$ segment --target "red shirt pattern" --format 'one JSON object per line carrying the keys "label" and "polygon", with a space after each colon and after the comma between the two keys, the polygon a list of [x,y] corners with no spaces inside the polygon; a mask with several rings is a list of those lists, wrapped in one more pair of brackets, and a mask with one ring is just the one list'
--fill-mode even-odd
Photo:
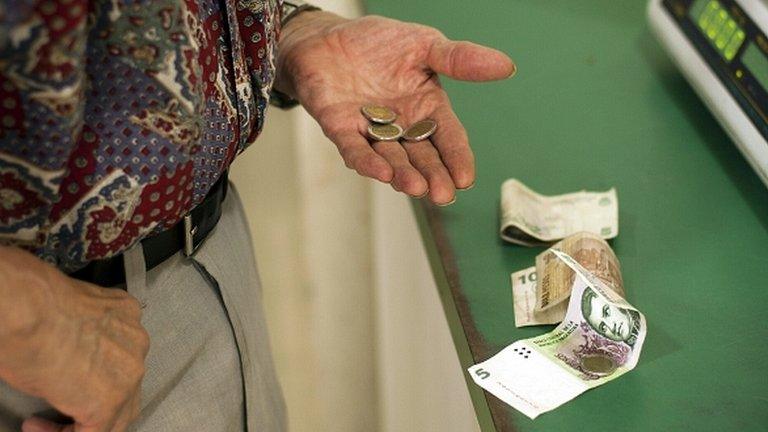
{"label": "red shirt pattern", "polygon": [[199,202],[239,152],[255,140],[261,130],[275,72],[276,47],[283,0],[0,0],[0,243],[21,246],[67,271],[77,270],[89,261],[116,255],[148,235],[172,227]]}

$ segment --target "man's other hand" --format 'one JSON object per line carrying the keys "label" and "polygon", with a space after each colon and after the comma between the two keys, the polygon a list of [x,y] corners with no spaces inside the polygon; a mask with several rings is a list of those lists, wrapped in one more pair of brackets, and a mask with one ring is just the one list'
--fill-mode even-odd
{"label": "man's other hand", "polygon": [[[326,12],[304,12],[288,23],[282,34],[276,88],[298,99],[306,109],[320,124],[324,132],[336,145],[347,166],[360,174],[391,184],[394,189],[418,198],[426,193],[435,204],[448,204],[455,199],[455,190],[470,188],[475,182],[475,166],[466,131],[452,110],[449,100],[438,79],[438,74],[461,80],[480,82],[507,78],[514,74],[515,66],[508,56],[498,51],[467,42],[452,42],[434,28],[373,16],[352,20],[347,20]],[[438,122],[438,129],[431,139],[415,143],[381,142],[370,143],[367,137],[368,122],[360,113],[361,106],[375,104],[391,107],[399,114],[397,123],[405,128],[422,119],[430,118]]]}
{"label": "man's other hand", "polygon": [[121,289],[107,289],[72,279],[33,256],[17,249],[0,246],[0,278],[3,282],[0,312],[4,326],[0,331],[0,377],[13,387],[27,394],[42,398],[62,413],[72,418],[75,423],[68,425],[58,425],[39,418],[28,418],[21,427],[24,432],[51,432],[55,431],[80,432],[124,431],[138,415],[140,387],[145,370],[144,363],[149,347],[149,336],[140,323],[141,313],[139,302]]}

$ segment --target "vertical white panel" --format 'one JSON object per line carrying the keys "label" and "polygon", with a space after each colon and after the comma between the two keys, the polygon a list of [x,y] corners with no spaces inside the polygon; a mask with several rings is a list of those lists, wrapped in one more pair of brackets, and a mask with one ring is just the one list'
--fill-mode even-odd
{"label": "vertical white panel", "polygon": [[374,225],[376,300],[378,351],[378,386],[380,409],[380,432],[418,431],[423,432],[463,432],[479,430],[458,359],[413,213],[406,197],[395,194],[385,186],[375,186],[373,193],[373,221]]}
{"label": "vertical white panel", "polygon": [[[238,160],[233,169],[233,177],[243,196],[250,221],[264,285],[265,302],[277,368],[287,401],[291,431],[374,431],[377,418],[372,300],[370,203],[369,182],[346,169],[333,144],[326,139],[317,125],[300,107],[287,113],[271,110],[264,135]],[[318,1],[323,9],[351,17],[361,14],[360,4],[354,0]]]}

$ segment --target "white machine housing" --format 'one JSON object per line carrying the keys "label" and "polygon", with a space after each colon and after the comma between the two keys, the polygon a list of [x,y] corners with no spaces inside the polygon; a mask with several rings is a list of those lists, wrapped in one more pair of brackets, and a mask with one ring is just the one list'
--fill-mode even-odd
{"label": "white machine housing", "polygon": [[[695,90],[715,116],[765,184],[768,186],[768,143],[718,76],[714,73],[698,50],[672,17],[670,13],[663,5],[661,0],[650,0],[647,11],[648,19],[655,36],[660,40],[674,61]],[[768,5],[765,0],[734,0],[761,30],[764,34],[768,34]]]}

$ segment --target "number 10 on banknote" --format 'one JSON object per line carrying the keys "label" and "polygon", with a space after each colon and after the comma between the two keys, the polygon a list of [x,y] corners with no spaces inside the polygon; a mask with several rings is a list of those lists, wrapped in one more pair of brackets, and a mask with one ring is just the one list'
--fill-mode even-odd
{"label": "number 10 on banknote", "polygon": [[565,318],[553,331],[538,337],[517,341],[486,361],[469,368],[468,372],[476,383],[508,404],[531,418],[553,409],[572,399],[585,391],[617,378],[636,366],[646,334],[646,321],[643,315],[610,288],[600,279],[586,270],[568,255],[553,248],[552,253],[576,272]]}

